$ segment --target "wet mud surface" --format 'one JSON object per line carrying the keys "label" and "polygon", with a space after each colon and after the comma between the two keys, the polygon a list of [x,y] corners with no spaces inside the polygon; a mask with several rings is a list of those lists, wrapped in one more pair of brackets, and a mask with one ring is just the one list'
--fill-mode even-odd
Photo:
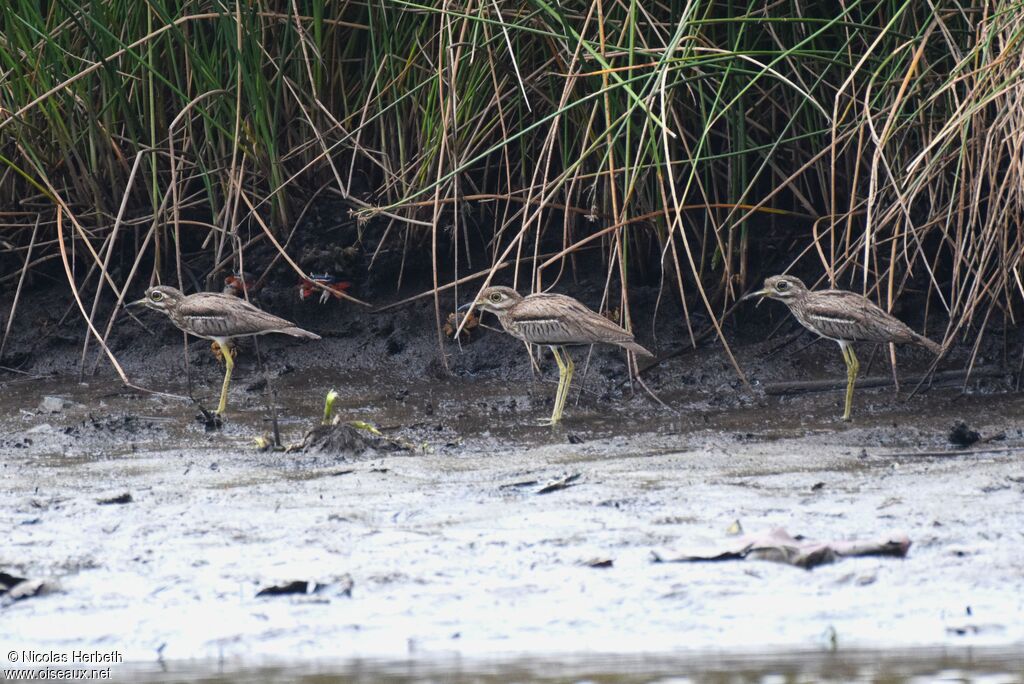
{"label": "wet mud surface", "polygon": [[[842,378],[842,360],[832,345],[801,339],[772,354],[786,336],[736,346],[752,388],[746,389],[714,343],[692,352],[661,348],[662,363],[642,376],[667,407],[630,382],[619,354],[596,350],[585,374],[586,350],[574,350],[584,391],[573,390],[563,426],[553,429],[536,424],[550,413],[555,375],[547,354],[536,374],[521,343],[485,330],[461,349],[445,340],[450,375],[439,358],[429,305],[387,316],[340,315],[320,321],[325,340],[314,346],[267,338],[258,350],[243,342],[224,428],[210,432],[196,421],[193,403],[124,388],[105,366],[79,382],[76,346],[52,339],[15,373],[0,375],[0,521],[9,532],[0,552],[0,571],[52,581],[53,592],[0,606],[0,641],[38,649],[89,646],[118,649],[133,661],[192,659],[431,658],[554,653],[735,653],[790,649],[1016,648],[1024,636],[1024,397],[1012,391],[1012,374],[991,374],[962,387],[937,387],[907,400],[908,387],[858,390],[852,424],[840,423],[842,391],[765,396],[767,382]],[[652,562],[652,554],[727,546],[736,520],[747,534],[778,528],[819,540],[856,540],[903,533],[913,542],[907,558],[850,558],[809,571],[765,561],[680,564]],[[269,404],[275,404],[283,443],[297,442],[319,419],[327,389],[341,393],[335,411],[346,420],[368,420],[411,451],[354,455],[258,450],[253,438],[271,433]],[[180,338],[162,318],[143,317],[153,336],[134,328],[113,341],[120,360],[135,383],[175,394],[188,393]],[[214,405],[221,372],[204,343],[191,343],[189,356],[194,394]],[[979,436],[967,449],[950,442],[950,432],[959,421]],[[925,356],[900,351],[900,374],[927,369]],[[296,582],[307,583],[305,593],[265,592]],[[291,312],[300,325],[318,322],[312,310]],[[878,360],[866,374],[886,376],[889,366]]]}

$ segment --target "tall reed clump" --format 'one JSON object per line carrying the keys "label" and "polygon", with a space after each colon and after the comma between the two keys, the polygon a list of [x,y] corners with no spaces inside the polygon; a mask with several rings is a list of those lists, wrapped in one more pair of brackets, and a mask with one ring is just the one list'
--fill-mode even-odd
{"label": "tall reed clump", "polygon": [[[375,221],[382,241],[369,247],[405,249],[410,260],[429,253],[437,312],[442,288],[455,282],[475,289],[508,265],[522,287],[547,288],[574,274],[582,250],[603,258],[608,305],[620,304],[624,323],[631,325],[628,294],[639,269],[651,269],[689,314],[704,309],[715,331],[736,298],[767,268],[796,267],[834,285],[858,289],[890,308],[909,284],[924,292],[950,338],[1000,316],[1014,323],[1024,291],[1019,224],[1024,208],[1021,145],[1024,5],[1006,0],[921,3],[910,0],[575,2],[471,0],[465,3],[169,0],[43,3],[11,0],[0,7],[0,285],[20,283],[28,269],[59,259],[95,337],[103,337],[113,319],[97,320],[98,303],[141,281],[199,279],[244,266],[247,248],[265,242],[298,271],[288,249],[298,219],[311,204],[329,196],[347,203],[356,222]],[[112,259],[127,252],[131,263],[114,271]]]}

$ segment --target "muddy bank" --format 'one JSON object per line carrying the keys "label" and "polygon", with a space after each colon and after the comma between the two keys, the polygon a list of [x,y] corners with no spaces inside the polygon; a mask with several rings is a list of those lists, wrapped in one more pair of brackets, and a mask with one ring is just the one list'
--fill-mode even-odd
{"label": "muddy bank", "polygon": [[[1021,531],[1024,527],[1024,437],[1020,396],[961,396],[947,389],[902,404],[878,392],[868,399],[887,408],[848,426],[835,421],[837,398],[797,397],[732,409],[663,410],[641,395],[606,400],[586,396],[559,431],[533,426],[530,419],[545,415],[549,385],[462,378],[399,384],[393,376],[331,370],[288,372],[275,378],[285,439],[298,435],[320,408],[320,395],[309,390],[329,373],[342,393],[338,410],[351,418],[369,419],[419,445],[409,454],[350,459],[256,451],[251,438],[267,430],[262,400],[239,389],[225,430],[207,434],[180,402],[132,393],[108,382],[83,386],[67,379],[7,382],[3,399],[2,515],[10,538],[0,554],[0,566],[28,577],[53,578],[60,590],[3,607],[0,641],[35,649],[91,645],[122,649],[129,660],[204,658],[402,657],[449,653],[647,652],[1009,645],[1024,642]],[[747,532],[779,527],[817,539],[855,539],[902,531],[914,542],[907,559],[851,558],[810,571],[759,561],[681,565],[652,563],[651,551],[721,544],[737,519]],[[300,596],[256,597],[261,589],[297,580],[321,583],[324,591]],[[949,427],[961,419],[989,440],[963,452],[948,442]],[[538,495],[545,482],[578,474],[569,488]],[[44,395],[63,398],[59,412],[37,407]],[[127,491],[129,503],[99,504]]]}
{"label": "muddy bank", "polygon": [[[325,336],[313,344],[270,338],[242,343],[225,426],[210,433],[197,421],[194,402],[124,388],[103,362],[79,383],[80,323],[60,320],[59,290],[43,291],[35,307],[37,338],[20,332],[9,342],[0,396],[0,519],[11,534],[0,552],[0,571],[52,582],[53,592],[3,605],[0,642],[26,648],[110,647],[135,662],[212,659],[249,665],[266,656],[293,664],[319,657],[433,660],[452,653],[464,658],[575,653],[762,653],[766,651],[990,647],[1004,649],[1024,644],[1024,546],[1024,398],[1015,393],[1014,348],[994,335],[983,347],[965,394],[960,379],[907,398],[909,387],[858,389],[853,424],[840,423],[842,391],[766,393],[780,382],[843,379],[843,362],[832,344],[799,337],[783,308],[767,305],[739,313],[750,325],[727,330],[750,388],[745,386],[713,339],[690,351],[680,322],[637,334],[661,359],[642,376],[663,406],[630,381],[617,352],[575,350],[578,371],[563,427],[554,430],[535,424],[550,413],[556,369],[546,353],[534,371],[521,343],[491,330],[480,330],[462,346],[443,339],[443,362],[428,300],[376,314],[347,304],[298,302],[284,287],[264,293],[261,305]],[[779,527],[813,539],[842,541],[905,533],[912,542],[907,558],[854,558],[808,571],[763,561],[691,564],[653,563],[652,555],[723,545],[736,522],[748,533]],[[119,319],[111,344],[132,380],[147,388],[186,396],[212,404],[223,373],[205,343],[192,341],[185,363],[180,336],[162,316]],[[257,450],[276,413],[284,443],[298,441],[317,420],[329,388],[340,391],[336,411],[347,420],[368,421],[413,447],[409,452],[342,455]],[[901,378],[927,370],[927,353],[900,350]],[[885,378],[889,366],[867,347],[860,353],[865,375]],[[962,368],[970,351],[956,348],[940,368]],[[297,584],[312,588],[301,595],[269,591]]]}

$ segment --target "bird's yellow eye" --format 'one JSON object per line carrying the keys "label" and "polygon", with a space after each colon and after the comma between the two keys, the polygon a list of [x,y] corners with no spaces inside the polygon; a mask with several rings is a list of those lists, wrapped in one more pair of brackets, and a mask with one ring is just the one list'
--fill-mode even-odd
{"label": "bird's yellow eye", "polygon": [[784,291],[788,289],[789,287],[789,283],[785,281],[784,281],[777,283],[776,289],[780,291]]}
{"label": "bird's yellow eye", "polygon": [[494,293],[489,296],[489,298],[491,301],[496,303],[501,301],[502,297],[500,293]]}
{"label": "bird's yellow eye", "polygon": [[164,297],[163,293],[159,292],[160,291],[156,291],[150,294],[150,298],[152,301],[157,302],[161,301]]}

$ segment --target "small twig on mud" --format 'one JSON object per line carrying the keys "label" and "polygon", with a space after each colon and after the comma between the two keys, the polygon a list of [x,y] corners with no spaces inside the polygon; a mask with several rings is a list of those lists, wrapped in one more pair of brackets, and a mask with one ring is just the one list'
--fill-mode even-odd
{"label": "small twig on mud", "polygon": [[633,354],[629,354],[629,362],[635,372],[635,379],[649,396],[663,408],[670,408],[665,402],[658,397],[654,391],[649,388],[642,378],[640,373],[638,361]]}
{"label": "small twig on mud", "polygon": [[4,351],[18,305],[24,284],[31,261],[32,252],[35,245],[39,226],[39,216],[37,215],[26,254],[24,264],[21,271],[2,340],[0,340],[0,359],[2,359]]}
{"label": "small twig on mud", "polygon": [[872,454],[873,457],[886,459],[901,458],[927,458],[942,457],[946,458],[986,454],[995,454],[1024,453],[1024,446],[971,449],[934,450],[922,451],[912,451]]}
{"label": "small twig on mud", "polygon": [[121,310],[126,316],[130,318],[136,323],[151,336],[155,336],[157,334],[149,327],[137,316],[127,308],[122,307]]}
{"label": "small twig on mud", "polygon": [[[185,399],[186,397],[171,393],[152,390],[136,385],[130,381],[114,355],[96,329],[87,314],[76,286],[64,240],[62,219],[63,209],[63,204],[57,204],[57,229],[58,245],[66,276],[68,280],[74,300],[90,331],[99,342],[102,349],[107,356],[118,375],[127,387],[146,393],[178,399]],[[124,296],[122,291],[118,296]]]}
{"label": "small twig on mud", "polygon": [[[154,240],[160,215],[164,212],[171,197],[170,193],[165,193],[158,210],[153,215],[152,222],[137,250],[136,256],[125,280],[123,288],[117,294],[117,298],[100,342],[101,348],[105,348],[107,340],[112,330],[113,326],[121,311],[127,311],[123,307],[127,292],[141,264],[149,243]],[[98,353],[89,374],[95,374],[97,368],[102,355]],[[136,322],[140,322],[135,317]]]}
{"label": "small twig on mud", "polygon": [[[824,380],[800,381],[792,381],[764,384],[764,393],[770,396],[839,390],[846,388],[846,381],[828,379]],[[933,382],[938,383],[962,380],[969,373],[978,377],[1000,377],[1005,371],[998,367],[985,367],[971,372],[967,369],[936,372],[933,377]],[[857,388],[878,387],[892,386],[893,380],[891,376],[874,376],[858,379],[856,383]],[[910,382],[917,382],[930,376],[913,376],[907,379]]]}
{"label": "small twig on mud", "polygon": [[[691,336],[691,344],[683,347],[677,351],[658,357],[642,369],[637,369],[636,377],[638,379],[653,368],[670,359],[687,354],[696,350],[702,342],[713,334],[717,334],[722,340],[722,331],[720,325],[716,323],[695,336]],[[728,319],[739,305],[741,301],[737,300],[731,304],[722,315],[721,320],[724,321]],[[750,386],[744,374],[740,371],[739,376],[744,386],[749,390]],[[740,369],[730,350],[729,356],[735,369]],[[628,379],[619,384],[620,389],[629,380]]]}
{"label": "small twig on mud", "polygon": [[[104,276],[108,273],[110,262],[121,225],[138,169],[145,155],[140,151],[136,156],[128,178],[113,228],[105,241],[105,252],[101,269]],[[105,281],[104,277],[99,277],[91,310],[89,316],[89,320],[94,322],[98,309]],[[85,335],[83,342],[82,351],[80,360],[79,381],[84,379],[86,359],[91,336]]]}
{"label": "small twig on mud", "polygon": [[273,435],[273,444],[275,448],[281,448],[282,444],[280,434],[277,403],[277,390],[273,389],[271,393],[271,420]]}
{"label": "small twig on mud", "polygon": [[195,417],[201,421],[204,425],[205,429],[209,432],[217,430],[222,427],[222,421],[219,414],[212,412],[207,409],[199,402],[193,399],[197,407],[201,413],[201,419],[200,416]]}
{"label": "small twig on mud", "polygon": [[[783,351],[792,343],[800,339],[800,338],[809,331],[801,327],[798,332],[790,336],[785,340],[771,349],[768,354],[764,355],[761,359],[762,363],[766,362],[773,358]],[[792,356],[798,355],[824,338],[815,336],[812,340],[806,343],[798,349],[792,352]]]}

